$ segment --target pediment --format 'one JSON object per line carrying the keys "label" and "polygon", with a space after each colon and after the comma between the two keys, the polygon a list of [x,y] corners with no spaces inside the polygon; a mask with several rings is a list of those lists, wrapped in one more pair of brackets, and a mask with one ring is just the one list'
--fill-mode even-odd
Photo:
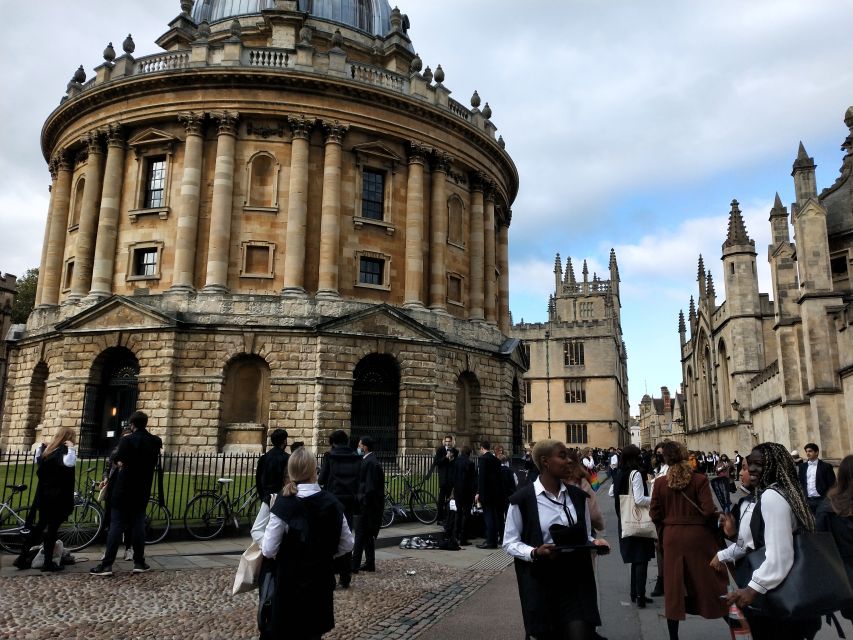
{"label": "pediment", "polygon": [[120,296],[114,296],[91,307],[57,325],[57,330],[65,332],[109,331],[126,330],[165,329],[175,328],[178,323],[177,319],[133,300]]}
{"label": "pediment", "polygon": [[382,144],[377,142],[371,142],[354,146],[353,151],[358,156],[366,155],[375,158],[379,158],[388,162],[395,163],[400,163],[403,159],[389,148]]}
{"label": "pediment", "polygon": [[811,196],[806,202],[799,205],[796,217],[810,217],[818,215],[826,217],[826,210],[817,198]]}
{"label": "pediment", "polygon": [[161,145],[170,145],[178,141],[176,137],[164,131],[154,128],[149,128],[136,135],[128,141],[128,145],[132,147]]}
{"label": "pediment", "polygon": [[320,333],[331,334],[367,336],[406,339],[433,342],[444,342],[443,335],[413,319],[399,309],[384,304],[321,323],[317,328]]}

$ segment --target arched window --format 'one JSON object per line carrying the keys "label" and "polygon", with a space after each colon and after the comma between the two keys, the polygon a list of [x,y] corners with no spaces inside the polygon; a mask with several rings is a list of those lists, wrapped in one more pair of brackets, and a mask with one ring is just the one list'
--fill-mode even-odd
{"label": "arched window", "polygon": [[36,436],[38,425],[42,423],[44,418],[45,399],[46,391],[46,384],[49,374],[48,365],[44,362],[39,362],[34,369],[30,383],[30,390],[27,407],[27,412],[25,434],[24,438],[26,446],[31,446],[36,440]]}
{"label": "arched window", "polygon": [[279,164],[273,156],[265,152],[260,152],[251,158],[247,167],[247,191],[244,208],[268,210],[276,210],[278,206],[278,188]]}
{"label": "arched window", "polygon": [[269,366],[264,359],[256,355],[244,355],[233,358],[225,367],[222,391],[222,410],[219,437],[219,449],[228,452],[253,452],[262,450],[266,436],[266,429],[269,419],[270,373]]}
{"label": "arched window", "polygon": [[725,342],[721,339],[718,345],[718,365],[717,386],[719,405],[719,411],[722,422],[724,416],[732,417],[729,365]]}
{"label": "arched window", "polygon": [[702,362],[702,395],[703,417],[703,424],[711,424],[714,420],[714,412],[713,365],[710,348],[707,344],[704,348]]}
{"label": "arched window", "polygon": [[464,215],[465,211],[464,204],[459,196],[455,194],[448,199],[448,242],[460,247],[464,247]]}
{"label": "arched window", "polygon": [[68,224],[69,228],[75,228],[79,225],[83,199],[85,188],[85,178],[81,176],[76,183],[72,207]]}
{"label": "arched window", "polygon": [[351,436],[355,439],[365,435],[371,436],[375,443],[376,451],[382,454],[396,454],[398,449],[398,431],[400,372],[396,361],[391,355],[374,353],[366,356],[356,365],[353,375],[354,380],[352,396],[351,423]]}
{"label": "arched window", "polygon": [[479,427],[480,384],[476,375],[469,371],[465,371],[460,374],[457,380],[456,418],[455,428],[457,447],[464,445],[473,446],[478,439]]}
{"label": "arched window", "polygon": [[89,454],[101,454],[112,450],[120,436],[122,426],[126,424],[129,416],[137,409],[139,365],[137,358],[129,349],[122,347],[111,347],[102,352],[94,361],[90,370],[89,381],[85,389],[81,425],[80,448],[82,452]]}

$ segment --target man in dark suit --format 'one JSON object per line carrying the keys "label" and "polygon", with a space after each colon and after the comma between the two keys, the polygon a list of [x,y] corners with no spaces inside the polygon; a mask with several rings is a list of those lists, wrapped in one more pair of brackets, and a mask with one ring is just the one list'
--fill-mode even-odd
{"label": "man in dark suit", "polygon": [[287,465],[290,455],[284,451],[287,445],[288,435],[287,431],[279,428],[274,430],[270,437],[272,448],[262,455],[259,460],[256,471],[256,488],[259,498],[269,508],[271,494],[277,494],[282,491],[287,470]]}
{"label": "man in dark suit", "polygon": [[162,442],[160,438],[147,431],[147,414],[137,410],[128,418],[132,431],[131,435],[121,438],[114,459],[119,468],[112,491],[110,524],[105,555],[100,564],[90,570],[92,575],[113,576],[112,566],[125,529],[130,529],[133,549],[134,573],[143,573],[151,568],[144,562],[145,538],[145,515],[155,471],[159,466],[159,459]]}
{"label": "man in dark suit", "polygon": [[453,440],[452,436],[448,435],[443,438],[443,444],[436,448],[434,458],[433,469],[437,471],[439,484],[439,491],[437,509],[437,521],[441,525],[448,516],[448,503],[453,484],[452,469],[452,463],[447,454],[453,446]]}
{"label": "man in dark suit", "polygon": [[[336,430],[330,437],[331,450],[325,454],[318,481],[322,488],[336,496],[343,506],[348,526],[353,530],[353,519],[359,508],[358,501],[359,475],[361,459],[349,445],[349,436],[344,430]],[[351,582],[352,551],[335,559],[335,571],[339,576],[339,583],[342,588],[348,588]]]}
{"label": "man in dark suit", "polygon": [[499,510],[502,498],[501,491],[500,463],[491,450],[491,443],[485,439],[480,444],[480,453],[478,479],[478,493],[475,499],[482,505],[485,528],[485,541],[475,546],[482,549],[497,549]]}
{"label": "man in dark suit", "polygon": [[472,451],[468,445],[462,447],[460,455],[453,461],[453,494],[456,506],[454,532],[459,544],[463,546],[469,544],[466,532],[467,519],[470,514],[477,488],[477,474],[475,464],[470,458]]}
{"label": "man in dark suit", "polygon": [[814,513],[826,497],[827,493],[836,483],[836,477],[832,466],[828,463],[819,459],[819,446],[814,443],[807,443],[804,448],[807,459],[806,463],[798,465],[798,471],[799,479],[805,493],[810,509]]}
{"label": "man in dark suit", "polygon": [[[361,571],[375,572],[375,542],[380,530],[384,506],[384,472],[379,461],[373,453],[374,441],[370,436],[362,436],[359,442],[359,450],[362,454],[359,476],[358,500],[360,508],[360,515],[356,517],[355,536],[352,558],[352,574]],[[365,562],[360,564],[364,552]]]}

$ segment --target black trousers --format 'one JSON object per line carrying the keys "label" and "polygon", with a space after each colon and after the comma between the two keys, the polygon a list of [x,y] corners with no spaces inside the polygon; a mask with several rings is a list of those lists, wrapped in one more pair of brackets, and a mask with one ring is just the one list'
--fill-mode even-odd
{"label": "black trousers", "polygon": [[[352,551],[334,559],[335,573],[339,575],[341,584],[348,585],[351,579],[353,558],[353,553]],[[350,529],[353,530],[353,521],[354,517],[353,508],[344,508],[344,516]]]}
{"label": "black trousers", "polygon": [[53,514],[47,513],[48,514],[40,513],[38,523],[31,527],[30,532],[25,538],[19,558],[28,559],[30,550],[34,546],[41,542],[45,551],[45,564],[50,564],[55,544],[58,537],[58,530],[66,518],[61,518]]}
{"label": "black trousers", "polygon": [[110,514],[110,525],[107,538],[107,544],[104,558],[102,564],[106,567],[111,566],[115,560],[121,542],[126,529],[130,529],[133,552],[133,560],[135,564],[144,564],[145,544],[145,518],[146,506],[140,508],[130,509],[121,509],[113,507]]}
{"label": "black trousers", "polygon": [[351,567],[354,572],[360,568],[361,559],[363,553],[365,560],[365,565],[369,567],[375,567],[375,538],[370,527],[370,519],[364,515],[355,516],[354,548],[352,552]]}
{"label": "black trousers", "polygon": [[442,521],[449,517],[449,501],[453,488],[453,484],[440,484],[439,489],[437,512],[437,517],[438,521]]}

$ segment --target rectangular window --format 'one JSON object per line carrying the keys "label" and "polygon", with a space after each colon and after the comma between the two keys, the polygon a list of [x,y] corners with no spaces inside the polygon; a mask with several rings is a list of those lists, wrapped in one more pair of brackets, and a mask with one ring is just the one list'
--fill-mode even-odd
{"label": "rectangular window", "polygon": [[153,276],[157,276],[157,257],[158,253],[157,248],[153,247],[134,249],[133,275],[142,277]]}
{"label": "rectangular window", "polygon": [[462,303],[462,280],[459,276],[448,276],[448,286],[447,297],[448,301],[459,303]]}
{"label": "rectangular window", "polygon": [[149,158],[147,162],[147,166],[144,208],[157,208],[164,207],[166,163],[166,158],[161,156]]}
{"label": "rectangular window", "polygon": [[245,248],[246,253],[245,258],[245,266],[244,273],[255,275],[265,275],[269,273],[269,268],[270,246],[247,245]]}
{"label": "rectangular window", "polygon": [[524,380],[525,388],[525,402],[529,405],[532,401],[532,382],[528,380]]}
{"label": "rectangular window", "polygon": [[579,305],[579,312],[581,318],[592,318],[594,315],[594,302],[581,302]]}
{"label": "rectangular window", "polygon": [[584,365],[584,345],[583,341],[575,340],[571,340],[564,342],[564,366],[577,366]]}
{"label": "rectangular window", "polygon": [[375,258],[360,257],[359,282],[363,284],[376,285],[380,286],[384,284],[384,260]]}
{"label": "rectangular window", "polygon": [[528,363],[530,362],[531,354],[531,349],[530,344],[524,342],[523,347]]}
{"label": "rectangular window", "polygon": [[565,403],[585,403],[586,401],[585,379],[581,378],[573,378],[565,380]]}
{"label": "rectangular window", "polygon": [[383,172],[373,170],[365,169],[363,173],[362,206],[361,217],[377,220],[383,220],[384,216],[384,188],[385,176]]}
{"label": "rectangular window", "polygon": [[566,423],[566,443],[579,444],[584,444],[588,443],[587,425],[586,423]]}
{"label": "rectangular window", "polygon": [[529,443],[533,442],[533,430],[532,423],[526,421],[523,425],[523,435],[525,443]]}
{"label": "rectangular window", "polygon": [[70,289],[73,281],[74,267],[74,262],[73,260],[66,263],[65,277],[63,285],[63,289],[67,290]]}

